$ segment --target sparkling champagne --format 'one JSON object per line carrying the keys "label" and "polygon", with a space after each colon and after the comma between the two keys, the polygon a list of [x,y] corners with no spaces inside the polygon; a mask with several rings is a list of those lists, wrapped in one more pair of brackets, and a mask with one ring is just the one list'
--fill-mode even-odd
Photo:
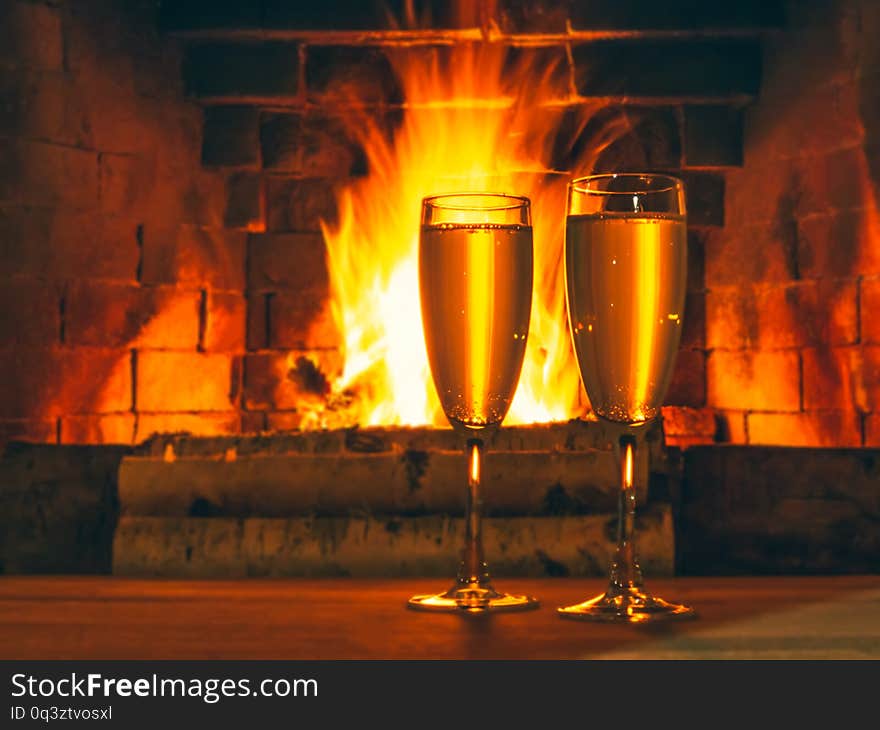
{"label": "sparkling champagne", "polygon": [[532,227],[520,225],[448,223],[421,227],[419,256],[420,291],[424,331],[431,370],[441,404],[451,423],[471,430],[500,424],[509,409],[521,371],[529,325],[533,270]]}
{"label": "sparkling champagne", "polygon": [[587,215],[570,215],[566,222],[566,282],[572,337],[583,381],[593,408],[598,415],[617,422],[638,423],[652,419],[657,415],[669,384],[679,343],[683,317],[687,259],[686,225],[684,216],[669,214],[635,213],[599,213]]}

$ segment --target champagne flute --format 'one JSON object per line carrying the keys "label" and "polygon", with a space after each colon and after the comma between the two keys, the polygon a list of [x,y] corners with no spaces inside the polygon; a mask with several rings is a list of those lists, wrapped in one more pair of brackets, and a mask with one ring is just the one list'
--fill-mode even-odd
{"label": "champagne flute", "polygon": [[423,200],[419,250],[419,278],[423,328],[431,371],[442,408],[453,428],[466,437],[467,489],[465,520],[465,544],[456,583],[444,593],[412,596],[407,605],[421,610],[482,612],[536,608],[539,603],[530,596],[501,593],[493,588],[484,558],[481,535],[482,489],[486,439],[500,426],[511,404],[520,375],[529,327],[533,273],[532,233],[529,198],[504,194],[464,193],[428,197]]}
{"label": "champagne flute", "polygon": [[560,615],[567,618],[638,623],[693,615],[692,608],[655,597],[645,590],[636,551],[634,530],[636,499],[633,476],[637,430],[657,417],[670,381],[680,339],[686,288],[687,248],[685,196],[683,182],[671,176],[648,174],[605,174],[576,179],[570,183],[565,238],[565,266],[568,319],[581,377],[595,414],[620,426],[621,486],[618,511],[618,543],[611,567],[607,592],[580,604],[557,609]]}

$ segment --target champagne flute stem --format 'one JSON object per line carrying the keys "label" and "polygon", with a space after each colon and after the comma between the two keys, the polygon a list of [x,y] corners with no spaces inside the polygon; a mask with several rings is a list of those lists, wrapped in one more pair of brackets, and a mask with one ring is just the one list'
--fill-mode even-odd
{"label": "champagne flute stem", "polygon": [[467,443],[468,483],[465,518],[465,545],[463,558],[459,571],[458,580],[460,584],[481,584],[488,581],[488,573],[483,551],[481,530],[482,526],[482,474],[485,449],[482,439],[469,439]]}
{"label": "champagne flute stem", "polygon": [[635,458],[635,439],[630,435],[623,435],[620,440],[621,464],[621,487],[618,503],[618,521],[617,548],[611,571],[610,588],[613,593],[632,588],[639,588],[644,584],[635,548],[635,523],[636,493],[634,480]]}

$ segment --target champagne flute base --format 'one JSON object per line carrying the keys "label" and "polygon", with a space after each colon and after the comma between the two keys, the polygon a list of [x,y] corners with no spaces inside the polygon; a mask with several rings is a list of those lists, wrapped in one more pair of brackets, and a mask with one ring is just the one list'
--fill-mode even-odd
{"label": "champagne flute base", "polygon": [[539,608],[539,601],[531,596],[502,593],[496,592],[492,586],[485,583],[457,584],[444,593],[417,595],[410,598],[407,605],[411,609],[423,611],[444,612],[463,612],[476,614],[496,612],[505,612],[529,610]]}
{"label": "champagne flute base", "polygon": [[617,591],[605,593],[579,604],[557,609],[559,616],[567,619],[602,622],[637,623],[645,623],[681,619],[695,618],[696,614],[692,608],[686,605],[673,603],[652,595],[636,587],[631,587]]}

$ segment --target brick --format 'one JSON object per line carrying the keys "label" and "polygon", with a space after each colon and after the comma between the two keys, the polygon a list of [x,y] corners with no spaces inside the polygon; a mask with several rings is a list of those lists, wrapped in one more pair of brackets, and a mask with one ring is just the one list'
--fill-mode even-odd
{"label": "brick", "polygon": [[263,98],[296,97],[298,89],[299,63],[299,48],[297,44],[278,42],[256,43],[207,43],[189,47],[184,61],[183,70],[187,93],[199,97],[214,97],[229,99],[256,97]]}
{"label": "brick", "polygon": [[177,0],[176,2],[162,3],[160,7],[159,22],[161,29],[169,31],[186,31],[223,28],[230,29],[257,28],[261,25],[264,2],[242,3],[219,3],[214,0]]}
{"label": "brick", "polygon": [[322,236],[318,234],[252,234],[248,239],[248,287],[254,289],[280,287],[301,290],[318,288],[325,292],[328,285],[328,276],[326,258],[326,249]]}
{"label": "brick", "polygon": [[746,424],[746,413],[739,411],[725,411],[717,413],[718,423],[718,441],[727,443],[740,444],[744,444],[748,443]]}
{"label": "brick", "polygon": [[[500,76],[504,81],[505,92],[509,93],[512,89],[523,98],[531,98],[537,96],[543,100],[553,97],[559,100],[566,98],[570,95],[572,69],[564,45],[545,46],[512,45],[506,47]],[[461,43],[453,46],[439,47],[438,51],[447,50],[447,62],[439,68],[454,68],[460,64],[460,54],[472,52]]]}
{"label": "brick", "polygon": [[754,288],[722,289],[708,292],[708,347],[713,348],[735,349],[756,347],[760,349],[799,347],[825,343],[838,345],[854,343],[858,336],[858,321],[856,303],[856,282],[843,280],[819,280],[786,285]]}
{"label": "brick", "polygon": [[[584,96],[660,97],[675,96],[714,97],[755,95],[759,88],[761,65],[761,43],[751,39],[665,40],[628,39],[603,41],[574,45],[572,51],[575,67],[575,82],[578,92]],[[693,73],[698,67],[701,73]]]}
{"label": "brick", "polygon": [[507,0],[496,5],[495,12],[495,19],[500,29],[506,33],[565,33],[573,2],[535,2],[531,0]]}
{"label": "brick", "polygon": [[263,165],[266,169],[309,177],[346,177],[365,173],[366,162],[363,150],[352,138],[341,118],[325,115],[279,114],[264,114],[260,127],[260,141]]}
{"label": "brick", "polygon": [[701,349],[705,347],[706,317],[706,294],[702,292],[689,292],[686,297],[686,301],[681,339],[681,347],[687,349]]}
{"label": "brick", "polygon": [[245,255],[247,234],[243,232],[212,229],[189,225],[184,225],[173,229],[146,226],[144,230],[143,259],[141,280],[146,284],[178,283],[194,285],[204,285],[221,289],[243,289],[245,284]]}
{"label": "brick", "polygon": [[796,162],[796,178],[789,183],[796,192],[797,198],[796,212],[800,216],[816,213],[824,213],[861,207],[872,203],[870,189],[863,182],[871,179],[864,150],[860,143],[848,148],[836,150],[823,154],[798,158]]}
{"label": "brick", "polygon": [[337,352],[327,350],[247,355],[245,359],[244,378],[245,407],[250,410],[324,409],[330,385],[341,372],[341,358]]}
{"label": "brick", "polygon": [[715,105],[684,106],[684,164],[689,167],[712,167],[741,166],[743,162],[743,112],[741,108]]}
{"label": "brick", "polygon": [[235,411],[230,412],[210,413],[138,413],[135,442],[139,443],[155,434],[185,432],[199,436],[210,436],[240,433],[241,429],[239,413]]}
{"label": "brick", "polygon": [[272,431],[291,431],[300,429],[303,423],[303,414],[298,412],[269,412],[266,415],[268,429]]}
{"label": "brick", "polygon": [[677,357],[667,396],[663,402],[668,405],[699,407],[706,405],[706,356],[702,351],[690,350],[680,350]]}
{"label": "brick", "polygon": [[0,179],[0,202],[55,206],[60,205],[68,209],[96,208],[98,204],[98,156],[93,152],[49,143],[18,140],[0,139],[0,159],[4,159],[6,168],[4,175]]}
{"label": "brick", "polygon": [[622,111],[628,131],[605,148],[596,160],[595,172],[618,172],[638,169],[679,168],[681,161],[680,133],[677,116],[673,109],[658,107],[624,107]]}
{"label": "brick", "polygon": [[277,291],[269,297],[269,347],[273,349],[318,349],[339,347],[341,343],[341,336],[334,322],[329,309],[327,290],[318,286],[299,291]]}
{"label": "brick", "polygon": [[705,172],[682,171],[680,175],[685,187],[688,225],[701,226],[723,226],[725,221],[725,211],[724,207],[725,193],[725,178],[721,175]]}
{"label": "brick", "polygon": [[[794,255],[798,255],[804,235],[803,227],[815,215],[833,215],[837,212],[869,205],[871,197],[861,181],[870,179],[863,148],[858,146],[821,154],[810,154],[769,163],[765,160],[730,174],[728,180],[727,217],[731,220],[747,220],[754,224],[765,221],[770,231],[785,242]],[[817,240],[820,245],[828,245],[821,237]]]}
{"label": "brick", "polygon": [[121,413],[119,414],[68,416],[61,418],[61,444],[129,444],[133,442],[135,426],[135,413]]}
{"label": "brick", "polygon": [[[360,0],[330,0],[320,5],[305,3],[291,3],[284,0],[264,0],[263,26],[274,29],[319,30],[339,31],[358,30],[380,30],[389,28],[389,15],[401,24],[405,22],[407,0],[390,0],[380,5],[365,3]],[[441,4],[431,3],[427,0],[416,0],[412,4],[415,17],[420,19],[429,14],[431,29],[458,28],[469,25],[475,27],[480,25],[479,6],[474,3],[465,4],[461,10],[451,4]]]}
{"label": "brick", "polygon": [[269,301],[274,294],[263,292],[252,292],[247,294],[247,320],[246,343],[248,350],[257,350],[269,348]]}
{"label": "brick", "polygon": [[717,350],[710,353],[707,361],[708,405],[719,409],[742,410],[798,411],[800,407],[800,366],[798,353],[791,351],[761,352],[726,352]]}
{"label": "brick", "polygon": [[863,413],[877,410],[880,405],[880,348],[873,346],[860,347],[815,348],[803,350],[804,374],[804,406],[808,409],[852,409]]}
{"label": "brick", "polygon": [[308,46],[306,65],[306,85],[309,99],[324,105],[356,102],[360,104],[398,104],[403,102],[403,92],[385,51],[381,48],[366,46]]}
{"label": "brick", "polygon": [[241,434],[253,434],[260,433],[267,430],[266,419],[266,414],[262,412],[243,412],[241,415]]}
{"label": "brick", "polygon": [[17,278],[0,280],[0,344],[5,345],[19,344],[26,345],[48,345],[59,341],[61,324],[60,309],[61,295],[60,288],[35,278]]}
{"label": "brick", "polygon": [[53,209],[22,207],[0,207],[0,257],[8,272],[52,278],[85,277],[135,281],[139,255],[136,223],[125,219],[101,218],[93,214],[65,212]]}
{"label": "brick", "polygon": [[876,521],[877,452],[851,449],[789,448],[750,446],[743,447],[723,446],[691,449],[685,454],[679,518],[681,529],[677,535],[676,550],[682,560],[681,570],[686,574],[718,575],[722,571],[744,575],[805,573],[822,574],[867,570],[880,559],[880,552],[873,542],[874,531],[864,526]]}
{"label": "brick", "polygon": [[785,20],[782,3],[775,0],[741,0],[736,3],[707,4],[688,0],[672,0],[661,5],[652,5],[636,0],[592,0],[588,3],[573,2],[557,3],[542,0],[536,3],[529,0],[507,0],[501,5],[508,6],[532,5],[553,7],[559,5],[567,6],[572,27],[577,30],[702,30],[706,28],[751,29],[781,27]]}
{"label": "brick", "polygon": [[712,290],[706,294],[706,342],[708,347],[713,348],[737,349],[748,348],[757,343],[759,326],[759,314],[757,310],[757,299],[751,289],[744,287]]}
{"label": "brick", "polygon": [[[864,103],[855,80],[850,77],[841,83],[811,83],[804,71],[803,62],[800,69],[777,70],[770,82],[772,87],[765,86],[761,103],[748,108],[749,137],[761,142],[747,149],[748,164],[765,164],[769,161],[799,157],[805,154],[817,155],[862,142],[865,134],[860,108]],[[819,68],[817,59],[813,55],[806,64],[807,68]],[[817,118],[822,118],[822,124],[814,123]],[[800,50],[794,56],[801,56],[805,51]]]}
{"label": "brick", "polygon": [[147,211],[152,190],[153,177],[150,170],[150,165],[138,156],[103,153],[99,156],[101,210],[108,214],[132,217],[143,217]]}
{"label": "brick", "polygon": [[203,347],[208,352],[243,352],[245,348],[246,306],[245,298],[237,292],[224,292],[210,291],[207,296],[206,316]]}
{"label": "brick", "polygon": [[[877,88],[880,83],[880,60],[874,59],[873,68],[864,68],[857,78],[855,88],[845,85],[841,95],[846,99],[846,103],[840,101],[839,105],[846,111],[837,112],[845,116],[850,124],[857,128],[851,132],[852,138],[856,138],[860,130],[867,139],[865,141],[869,144],[875,144],[877,139],[876,131],[880,125],[880,104],[872,90]],[[851,109],[852,105],[850,95],[857,97],[858,101],[858,114],[856,119],[852,119]],[[860,122],[863,129],[857,129]]]}
{"label": "brick", "polygon": [[81,98],[77,95],[75,87],[62,72],[33,72],[16,69],[0,69],[0,96],[5,102],[0,106],[0,132],[5,136],[20,137],[60,143],[73,146],[87,146],[89,135],[88,121]]}
{"label": "brick", "polygon": [[875,447],[880,446],[880,414],[870,414],[864,417],[864,445],[868,447]]}
{"label": "brick", "polygon": [[730,226],[714,233],[706,239],[706,283],[709,288],[728,286],[738,286],[759,282],[789,282],[799,277],[797,239],[781,238],[767,225]]}
{"label": "brick", "polygon": [[63,42],[61,13],[59,9],[36,3],[13,0],[0,6],[0,65],[7,65],[49,70],[63,70]]}
{"label": "brick", "polygon": [[867,344],[880,344],[880,317],[875,317],[874,313],[880,312],[880,279],[870,278],[859,281],[859,308],[862,313],[860,320],[860,342]]}
{"label": "brick", "polygon": [[810,216],[800,221],[798,226],[797,253],[799,270],[802,276],[853,276],[861,274],[875,275],[880,269],[880,248],[874,244],[880,234],[880,223],[870,210],[857,210]]}
{"label": "brick", "polygon": [[331,225],[337,221],[337,190],[343,183],[324,179],[308,178],[304,179],[277,177],[269,177],[266,182],[267,212],[267,229],[273,232],[320,232],[322,220]]}
{"label": "brick", "polygon": [[33,347],[16,346],[3,352],[0,356],[5,364],[4,377],[0,386],[0,401],[3,405],[3,416],[8,418],[43,419],[74,413],[96,413],[125,411],[131,407],[131,354],[126,350],[112,350],[95,348]]}
{"label": "brick", "polygon": [[662,410],[663,430],[666,436],[674,435],[678,436],[685,435],[700,435],[714,437],[717,427],[715,410],[706,408],[695,408],[672,406],[664,406]]}
{"label": "brick", "polygon": [[802,413],[749,413],[747,417],[748,425],[749,443],[759,445],[774,445],[804,447],[857,447],[862,445],[860,418],[855,412],[825,411]]}
{"label": "brick", "polygon": [[232,356],[224,354],[190,353],[141,350],[136,353],[136,403],[138,412],[221,411],[228,410],[233,407],[238,394],[238,373]]}
{"label": "brick", "polygon": [[689,292],[702,291],[706,289],[705,259],[706,255],[706,239],[712,235],[716,235],[717,232],[688,228],[688,237],[687,286]]}
{"label": "brick", "polygon": [[65,342],[76,345],[90,345],[133,348],[137,347],[195,349],[199,338],[199,321],[200,293],[195,291],[181,291],[169,286],[147,287],[89,281],[78,281],[70,283],[65,298]]}
{"label": "brick", "polygon": [[248,106],[218,106],[207,108],[204,113],[202,152],[202,164],[212,166],[258,166],[260,162],[259,127],[259,112],[256,108]]}
{"label": "brick", "polygon": [[52,443],[57,442],[57,420],[12,420],[0,419],[0,445],[4,445],[9,442]]}
{"label": "brick", "polygon": [[263,182],[261,176],[256,173],[245,172],[231,175],[227,181],[227,195],[224,219],[224,227],[252,231],[264,231],[266,227],[265,212],[265,197],[263,191]]}
{"label": "brick", "polygon": [[[798,176],[797,162],[793,160],[768,161],[762,157],[753,162],[747,156],[745,167],[726,171],[725,220],[735,222],[738,228],[747,226],[750,230],[762,227],[769,229],[791,227],[795,232],[798,218],[799,192],[794,183]],[[752,144],[747,139],[746,150]]]}

